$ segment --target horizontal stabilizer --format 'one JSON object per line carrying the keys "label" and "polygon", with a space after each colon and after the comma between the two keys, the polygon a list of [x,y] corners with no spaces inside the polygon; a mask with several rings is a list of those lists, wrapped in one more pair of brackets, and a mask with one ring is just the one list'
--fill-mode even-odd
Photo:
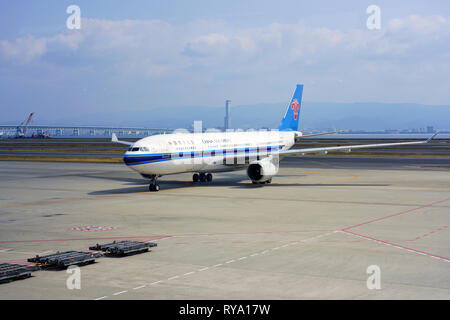
{"label": "horizontal stabilizer", "polygon": [[130,146],[134,144],[134,143],[126,141],[118,140],[117,135],[114,133],[112,133],[112,137],[111,142],[116,143],[128,145],[130,145]]}
{"label": "horizontal stabilizer", "polygon": [[343,132],[345,132],[345,130],[338,130],[336,131],[328,132],[318,133],[306,135],[299,136],[298,139],[311,137],[318,136],[333,134],[337,134]]}

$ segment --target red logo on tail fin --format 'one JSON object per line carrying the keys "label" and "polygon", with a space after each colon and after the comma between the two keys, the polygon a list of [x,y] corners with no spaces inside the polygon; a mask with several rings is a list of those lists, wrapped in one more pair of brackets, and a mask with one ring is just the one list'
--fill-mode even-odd
{"label": "red logo on tail fin", "polygon": [[292,110],[294,110],[294,120],[297,120],[300,107],[299,103],[298,103],[297,99],[294,99],[294,100],[291,105]]}

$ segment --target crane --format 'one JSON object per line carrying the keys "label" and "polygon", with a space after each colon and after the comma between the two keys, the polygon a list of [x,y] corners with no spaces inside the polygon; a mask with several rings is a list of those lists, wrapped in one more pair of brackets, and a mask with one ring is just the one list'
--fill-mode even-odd
{"label": "crane", "polygon": [[16,138],[21,138],[25,137],[26,132],[27,128],[31,121],[34,114],[34,112],[33,112],[28,116],[27,120],[23,121],[17,128],[16,134]]}

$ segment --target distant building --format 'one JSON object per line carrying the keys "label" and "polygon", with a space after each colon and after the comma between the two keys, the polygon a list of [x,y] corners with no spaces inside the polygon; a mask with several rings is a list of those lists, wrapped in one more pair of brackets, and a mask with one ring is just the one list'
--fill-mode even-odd
{"label": "distant building", "polygon": [[427,133],[434,133],[435,131],[433,126],[427,126]]}
{"label": "distant building", "polygon": [[386,129],[383,131],[387,134],[395,134],[399,133],[399,130],[397,129]]}

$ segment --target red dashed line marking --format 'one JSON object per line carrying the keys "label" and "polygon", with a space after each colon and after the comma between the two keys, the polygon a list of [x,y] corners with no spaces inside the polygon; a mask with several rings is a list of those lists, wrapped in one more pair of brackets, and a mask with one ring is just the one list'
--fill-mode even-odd
{"label": "red dashed line marking", "polygon": [[87,238],[74,238],[52,239],[48,239],[26,240],[22,240],[4,241],[0,241],[0,243],[22,243],[45,242],[55,242],[76,241],[80,241],[99,240],[122,239],[143,239],[156,240],[160,240],[172,237],[171,235],[157,235],[153,236],[127,236],[109,237]]}
{"label": "red dashed line marking", "polygon": [[383,240],[351,232],[350,231],[340,230],[340,232],[341,232],[358,237],[376,242],[389,246],[408,251],[414,253],[427,256],[447,262],[450,262],[450,259],[441,256],[426,252],[410,248],[400,245],[396,244]]}
{"label": "red dashed line marking", "polygon": [[88,226],[76,226],[69,229],[71,231],[76,231],[91,232],[106,231],[118,229],[117,228],[116,226],[104,226],[94,225],[90,225]]}
{"label": "red dashed line marking", "polygon": [[297,233],[318,232],[325,232],[334,231],[332,230],[314,229],[310,229],[308,230],[299,230],[277,231],[266,231],[244,232],[233,232],[211,233],[201,233],[179,234],[174,236],[179,237],[187,237],[206,236],[230,235],[243,235],[264,234],[282,234]]}
{"label": "red dashed line marking", "polygon": [[431,232],[423,234],[422,236],[417,236],[416,238],[408,240],[404,240],[407,241],[411,242],[416,241],[423,238],[436,233],[440,231],[444,230],[448,228],[447,224],[446,226],[441,227],[436,229],[437,230],[432,230]]}
{"label": "red dashed line marking", "polygon": [[26,265],[35,265],[35,263],[31,263],[24,259],[9,259],[11,260],[6,260],[6,262],[10,263],[14,263]]}
{"label": "red dashed line marking", "polygon": [[363,222],[359,224],[344,228],[341,230],[343,231],[359,227],[363,225],[371,224],[372,223],[391,218],[397,216],[412,212],[426,208],[441,203],[445,202],[450,200],[450,197],[446,199],[437,201],[427,204],[414,208],[402,211],[394,214],[379,218],[364,222]]}
{"label": "red dashed line marking", "polygon": [[318,242],[333,243],[348,243],[361,242],[361,240],[345,240],[347,241],[341,240],[321,240]]}

